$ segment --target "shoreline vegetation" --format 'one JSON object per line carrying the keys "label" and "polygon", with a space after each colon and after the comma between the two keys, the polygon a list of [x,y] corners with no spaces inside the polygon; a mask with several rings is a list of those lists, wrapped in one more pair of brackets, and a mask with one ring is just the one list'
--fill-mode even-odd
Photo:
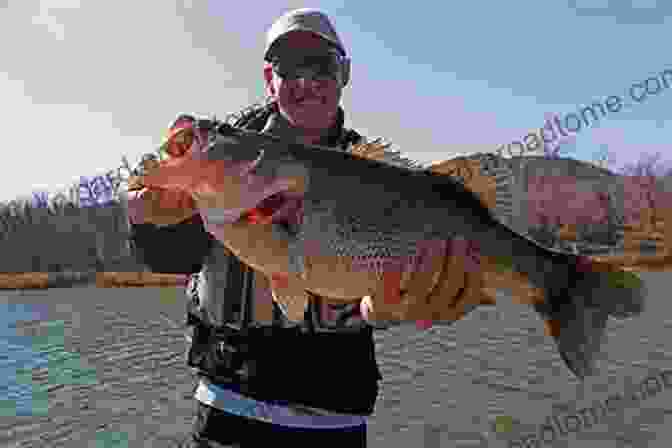
{"label": "shoreline vegetation", "polygon": [[63,272],[59,273],[37,272],[0,273],[0,290],[46,289],[53,288],[73,288],[73,287],[94,285],[99,288],[153,287],[178,287],[185,286],[188,279],[188,275],[176,274],[166,274],[146,272],[102,272],[90,271],[88,272]]}
{"label": "shoreline vegetation", "polygon": [[127,158],[123,156],[123,167],[89,179],[82,177],[79,184],[53,195],[43,192],[34,192],[31,199],[19,199],[0,203],[0,254],[6,254],[0,257],[0,290],[63,288],[94,285],[105,288],[126,287],[163,287],[184,286],[189,276],[182,274],[151,273],[148,268],[137,261],[130,245],[125,192],[129,178],[147,161],[147,157],[141,159],[136,168],[131,169]]}

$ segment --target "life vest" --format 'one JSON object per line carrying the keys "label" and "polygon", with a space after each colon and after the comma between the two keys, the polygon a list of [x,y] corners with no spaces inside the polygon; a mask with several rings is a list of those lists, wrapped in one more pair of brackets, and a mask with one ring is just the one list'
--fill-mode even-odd
{"label": "life vest", "polygon": [[[300,323],[288,320],[279,305],[273,300],[273,325],[256,323],[252,313],[259,274],[241,262],[214,238],[210,238],[210,249],[201,272],[192,275],[188,288],[187,324],[190,332],[191,344],[187,351],[187,364],[213,382],[255,399],[264,401],[285,402],[350,414],[368,415],[372,413],[378,390],[377,383],[381,378],[376,361],[372,327],[356,317],[360,304],[341,304],[329,309],[329,319],[325,315],[326,301],[316,296],[311,296]],[[274,111],[272,104],[245,111],[232,125],[237,127],[260,131]],[[336,132],[329,139],[329,145],[346,149],[363,139],[357,132],[343,128],[343,111],[339,109],[339,125]],[[215,284],[203,285],[206,278]]]}

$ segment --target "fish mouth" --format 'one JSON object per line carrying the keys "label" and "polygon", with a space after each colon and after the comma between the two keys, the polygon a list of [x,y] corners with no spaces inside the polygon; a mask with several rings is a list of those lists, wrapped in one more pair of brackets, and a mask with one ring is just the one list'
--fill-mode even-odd
{"label": "fish mouth", "polygon": [[293,213],[287,209],[295,207],[292,203],[302,202],[303,194],[293,190],[294,183],[290,180],[278,179],[273,182],[262,190],[261,194],[257,195],[253,204],[242,211],[240,217],[255,215],[261,215],[268,219],[275,221],[279,219],[283,221],[294,220],[292,216],[285,216]]}
{"label": "fish mouth", "polygon": [[261,153],[257,160],[251,163],[242,170],[242,181],[247,184],[251,202],[246,202],[248,206],[236,219],[246,219],[250,222],[271,222],[284,224],[301,223],[301,219],[305,185],[306,184],[303,170],[296,171],[296,166],[284,165],[271,176],[259,175],[256,170],[263,155]]}
{"label": "fish mouth", "polygon": [[[264,219],[269,218],[279,212],[284,214],[289,202],[295,202],[304,196],[295,190],[297,180],[285,177],[270,177],[256,174],[254,171],[259,160],[233,165],[227,169],[229,175],[233,174],[239,179],[235,182],[239,185],[239,207],[234,209],[220,208],[209,208],[206,213],[211,223],[222,224],[233,224],[242,218],[263,215]],[[210,193],[218,194],[215,190]]]}
{"label": "fish mouth", "polygon": [[[246,217],[251,217],[250,221],[263,222],[288,220],[295,221],[307,188],[309,173],[306,167],[302,164],[290,159],[277,164],[272,161],[264,165],[264,149],[260,148],[257,156],[252,160],[235,160],[227,157],[219,158],[217,165],[207,176],[211,181],[200,184],[200,190],[204,197],[211,196],[205,200],[213,204],[204,211],[210,218],[211,223],[232,224]],[[222,194],[220,200],[215,198]],[[225,202],[232,207],[224,206]],[[235,196],[228,198],[226,194]]]}
{"label": "fish mouth", "polygon": [[295,193],[280,192],[272,195],[260,202],[255,208],[244,211],[240,217],[250,223],[256,223],[260,222],[280,224],[285,226],[300,225],[302,221],[303,202],[301,197],[295,197]]}
{"label": "fish mouth", "polygon": [[254,207],[263,206],[263,202],[273,198],[274,202],[277,198],[295,199],[303,198],[307,183],[308,173],[306,169],[303,165],[294,163],[290,161],[281,165],[269,176],[260,173],[258,169],[263,159],[264,151],[262,150],[255,160],[244,166],[241,172],[242,181],[247,183],[250,192],[257,200]]}

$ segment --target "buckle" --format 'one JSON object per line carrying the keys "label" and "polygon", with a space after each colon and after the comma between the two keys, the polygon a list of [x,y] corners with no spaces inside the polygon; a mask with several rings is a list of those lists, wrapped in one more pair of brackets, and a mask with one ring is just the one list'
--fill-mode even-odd
{"label": "buckle", "polygon": [[220,342],[217,344],[218,352],[223,353],[229,353],[233,354],[235,353],[239,353],[239,350],[234,347],[230,345],[228,345],[224,342]]}

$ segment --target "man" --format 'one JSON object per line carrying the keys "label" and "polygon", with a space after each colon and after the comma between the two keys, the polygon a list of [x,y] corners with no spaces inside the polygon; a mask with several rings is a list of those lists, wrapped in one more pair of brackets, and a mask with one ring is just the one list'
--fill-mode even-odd
{"label": "man", "polygon": [[[188,288],[188,325],[192,331],[187,361],[200,377],[195,396],[198,408],[189,444],[193,447],[228,446],[258,447],[271,443],[278,446],[313,446],[319,442],[329,442],[333,446],[364,447],[366,443],[366,417],[373,412],[381,377],[376,360],[371,326],[360,315],[360,302],[330,306],[323,298],[311,297],[301,320],[293,319],[272,297],[268,281],[241,263],[220,243],[208,234],[197,211],[192,208],[193,216],[178,224],[158,227],[146,220],[131,223],[131,240],[140,260],[155,272],[176,273],[193,273]],[[234,124],[242,128],[266,132],[305,143],[314,143],[348,150],[363,139],[357,132],[343,128],[344,113],[339,104],[350,75],[350,64],[345,48],[327,16],[316,10],[303,9],[290,12],[279,18],[268,31],[263,73],[268,100],[266,105],[251,108],[242,113]],[[129,209],[151,208],[148,204],[194,204],[178,193],[145,189],[129,196]],[[264,303],[272,304],[270,323],[260,319]]]}

